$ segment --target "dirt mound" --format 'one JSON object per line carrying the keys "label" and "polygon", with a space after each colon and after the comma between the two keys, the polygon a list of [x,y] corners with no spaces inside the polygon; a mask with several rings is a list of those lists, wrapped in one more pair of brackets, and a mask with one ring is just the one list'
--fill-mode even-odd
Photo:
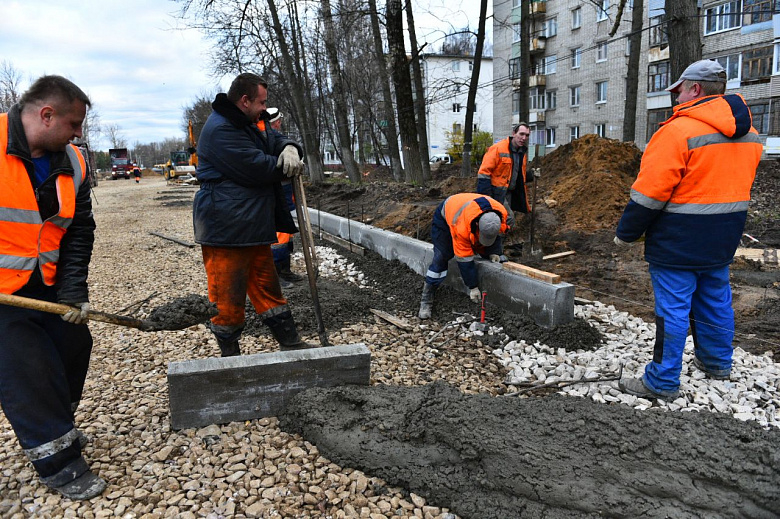
{"label": "dirt mound", "polygon": [[554,210],[561,230],[575,230],[588,232],[615,227],[628,200],[630,188],[639,170],[641,151],[632,143],[626,143],[593,135],[588,135],[562,146],[538,161],[542,170],[538,188],[547,206]]}

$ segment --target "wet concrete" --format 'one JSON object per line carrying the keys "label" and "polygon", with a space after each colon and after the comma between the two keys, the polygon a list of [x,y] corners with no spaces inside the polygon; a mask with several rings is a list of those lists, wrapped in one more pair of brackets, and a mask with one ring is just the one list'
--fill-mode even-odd
{"label": "wet concrete", "polygon": [[152,310],[146,320],[153,330],[180,330],[207,321],[213,316],[217,314],[216,305],[210,302],[207,297],[193,294],[188,294],[186,296],[172,300],[159,307]]}
{"label": "wet concrete", "polygon": [[627,406],[597,404],[589,400],[558,396],[524,399],[463,394],[441,382],[414,388],[382,386],[306,390],[292,399],[280,421],[282,429],[300,434],[325,456],[340,465],[357,468],[424,497],[435,506],[448,507],[463,518],[678,517],[780,517],[780,430],[762,430],[756,425],[713,413],[670,413],[636,410]]}

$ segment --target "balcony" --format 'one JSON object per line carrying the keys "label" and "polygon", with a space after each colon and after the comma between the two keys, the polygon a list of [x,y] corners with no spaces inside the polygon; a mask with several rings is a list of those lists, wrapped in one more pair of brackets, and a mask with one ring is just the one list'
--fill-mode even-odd
{"label": "balcony", "polygon": [[546,76],[538,74],[529,76],[529,88],[537,87],[546,85]]}
{"label": "balcony", "polygon": [[546,43],[544,38],[533,38],[531,41],[530,52],[541,52],[545,50],[545,43]]}
{"label": "balcony", "polygon": [[537,13],[546,13],[546,0],[532,0],[530,8],[530,11],[532,14]]}
{"label": "balcony", "polygon": [[529,111],[529,123],[541,123],[545,122],[545,112],[543,111]]}

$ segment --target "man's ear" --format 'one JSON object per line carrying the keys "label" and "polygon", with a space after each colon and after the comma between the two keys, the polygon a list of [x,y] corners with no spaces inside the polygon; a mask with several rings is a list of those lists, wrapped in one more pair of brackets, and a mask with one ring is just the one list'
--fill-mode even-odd
{"label": "man's ear", "polygon": [[46,105],[41,108],[39,112],[42,122],[47,125],[51,124],[52,119],[55,111],[54,108],[48,105]]}

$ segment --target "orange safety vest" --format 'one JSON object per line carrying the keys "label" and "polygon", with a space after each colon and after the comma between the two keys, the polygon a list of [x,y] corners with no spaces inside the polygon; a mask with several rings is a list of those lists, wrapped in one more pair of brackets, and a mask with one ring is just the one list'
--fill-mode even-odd
{"label": "orange safety vest", "polygon": [[475,252],[481,253],[486,249],[478,242],[478,236],[472,232],[472,222],[478,218],[484,213],[490,211],[496,212],[501,218],[500,234],[506,233],[509,228],[506,223],[507,217],[507,211],[501,203],[485,195],[470,193],[460,193],[447,198],[442,207],[441,212],[442,216],[449,227],[453,245],[453,251],[457,261],[471,260]]}
{"label": "orange safety vest", "polygon": [[42,222],[35,192],[23,160],[7,153],[8,139],[8,114],[0,114],[0,292],[9,294],[17,291],[27,283],[35,268],[39,266],[44,284],[51,286],[56,282],[56,269],[60,251],[60,243],[75,214],[76,194],[86,177],[86,165],[83,157],[76,147],[70,143],[65,149],[74,171],[74,176],[63,174],[57,176],[56,182],[59,212],[55,215]]}

